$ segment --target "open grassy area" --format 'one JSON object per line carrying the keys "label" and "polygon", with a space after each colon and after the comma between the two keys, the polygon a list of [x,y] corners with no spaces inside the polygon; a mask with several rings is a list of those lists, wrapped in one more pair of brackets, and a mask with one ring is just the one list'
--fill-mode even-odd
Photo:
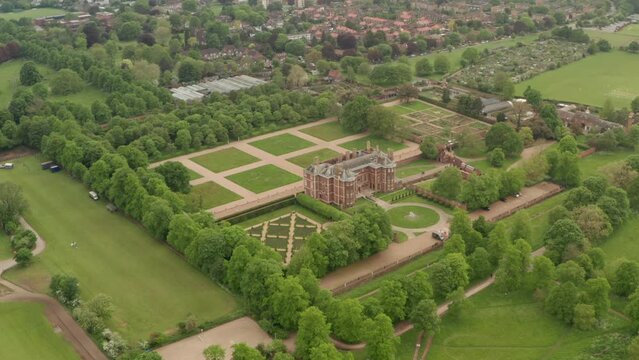
{"label": "open grassy area", "polygon": [[633,151],[624,150],[622,151],[609,152],[607,151],[599,151],[585,158],[579,160],[579,165],[584,179],[589,176],[598,175],[603,175],[600,170],[602,167],[623,161],[629,156],[635,154]]}
{"label": "open grassy area", "polygon": [[9,238],[4,232],[0,231],[0,260],[7,259],[13,257],[13,253],[11,247]]}
{"label": "open grassy area", "polygon": [[305,168],[313,163],[316,156],[320,162],[335,158],[341,154],[328,148],[324,148],[319,150],[288,159],[287,160],[301,167]]}
{"label": "open grassy area", "polygon": [[199,205],[200,208],[205,209],[213,208],[242,198],[241,196],[231,191],[212,181],[210,181],[192,187],[190,193],[186,196],[192,201]]}
{"label": "open grassy area", "polygon": [[[19,75],[22,65],[28,61],[23,60],[13,60],[0,64],[0,90],[0,108],[7,107],[15,91],[21,86],[19,82]],[[50,95],[48,100],[55,101],[64,101],[66,100],[83,105],[90,106],[96,100],[105,100],[107,95],[103,92],[87,84],[84,89],[77,93],[62,96]],[[45,85],[47,80],[54,72],[53,70],[40,64],[36,64],[37,68],[44,77]]]}
{"label": "open grassy area", "polygon": [[271,164],[263,166],[240,173],[231,175],[226,178],[249,190],[256,193],[260,193],[302,180],[301,177],[298,176]]}
{"label": "open grassy area", "polygon": [[506,158],[501,168],[496,168],[491,165],[489,160],[487,159],[478,160],[470,162],[470,163],[473,167],[477,168],[483,172],[496,169],[501,169],[505,170],[520,159],[520,157],[515,157],[517,158]]}
{"label": "open grassy area", "polygon": [[[63,172],[55,174],[40,170],[40,159],[33,156],[12,161],[17,164],[14,170],[3,172],[2,178],[20,184],[30,207],[24,217],[47,242],[46,250],[38,256],[30,267],[10,270],[4,277],[39,292],[47,292],[50,278],[53,274],[64,273],[77,277],[80,284],[82,299],[89,299],[101,292],[112,297],[115,310],[113,318],[107,325],[120,333],[131,342],[147,338],[150,333],[175,328],[178,322],[185,320],[189,314],[193,314],[199,322],[216,319],[229,313],[236,309],[236,303],[233,297],[185,261],[161,241],[155,240],[139,225],[119,214],[114,214],[105,209],[105,202],[90,200],[85,187]],[[77,242],[77,247],[70,247],[70,242]]]}
{"label": "open grassy area", "polygon": [[568,326],[544,312],[543,302],[535,301],[532,294],[528,291],[522,290],[505,295],[490,287],[470,299],[468,309],[464,310],[458,319],[445,317],[441,325],[441,332],[434,337],[434,341],[428,356],[428,360],[449,360],[458,359],[491,360],[574,359],[591,343],[594,338],[606,332],[624,329],[629,323],[618,317],[610,315],[605,318],[606,330],[580,331]]}
{"label": "open grassy area", "polygon": [[33,19],[41,17],[59,15],[66,14],[67,12],[61,9],[51,8],[37,8],[21,11],[2,13],[0,13],[0,18],[6,20],[18,20],[22,18],[26,18]]}
{"label": "open grassy area", "polygon": [[400,115],[404,114],[433,108],[433,106],[420,101],[411,101],[413,102],[404,103],[396,105],[390,108],[390,110]]}
{"label": "open grassy area", "polygon": [[234,147],[229,148],[217,151],[189,159],[203,166],[213,172],[217,173],[232,169],[241,166],[253,163],[259,161],[259,159]]}
{"label": "open grassy area", "polygon": [[623,258],[631,260],[639,261],[639,242],[636,241],[636,234],[639,233],[639,218],[636,216],[632,216],[619,228],[615,230],[613,234],[600,245],[600,246],[605,252],[608,263],[609,263],[616,259]]}
{"label": "open grassy area", "polygon": [[194,180],[203,177],[200,174],[190,169],[187,169],[189,174],[189,178],[190,180]]}
{"label": "open grassy area", "polygon": [[352,151],[361,150],[365,149],[368,141],[370,141],[370,145],[374,148],[378,146],[380,150],[385,152],[389,147],[391,151],[395,151],[406,148],[406,145],[390,140],[379,137],[373,135],[369,135],[362,138],[339,144],[339,146]]}
{"label": "open grassy area", "polygon": [[44,306],[38,303],[18,302],[0,302],[0,344],[0,359],[23,360],[41,359],[54,360],[69,360],[80,359],[71,346],[60,334],[56,334],[53,328],[44,315]]}
{"label": "open grassy area", "polygon": [[604,39],[610,42],[613,47],[626,46],[633,41],[639,41],[639,24],[632,24],[627,26],[622,30],[618,32],[609,32],[601,31],[594,29],[585,29],[585,31],[591,38],[595,40]]}
{"label": "open grassy area", "polygon": [[331,141],[335,140],[352,135],[354,134],[344,130],[341,126],[338,121],[335,121],[299,130],[304,133],[318,138],[325,141]]}
{"label": "open grassy area", "polygon": [[315,144],[311,142],[290,134],[287,133],[283,134],[256,141],[249,144],[274,155],[281,155],[313,146]]}
{"label": "open grassy area", "polygon": [[419,159],[414,161],[400,165],[396,169],[396,177],[400,178],[404,178],[418,174],[419,174],[425,171],[430,170],[436,167],[437,163],[433,161],[425,159]]}
{"label": "open grassy area", "polygon": [[407,205],[390,209],[386,212],[390,215],[391,224],[399,227],[412,229],[423,228],[436,224],[439,220],[439,215],[434,211],[424,207]]}
{"label": "open grassy area", "polygon": [[639,74],[636,70],[639,65],[639,56],[620,51],[613,51],[609,53],[600,53],[562,67],[556,70],[546,72],[531,79],[516,85],[517,94],[522,94],[525,89],[530,86],[542,92],[543,96],[550,99],[575,102],[597,106],[602,106],[606,99],[610,98],[615,106],[629,108],[631,102],[639,93]]}

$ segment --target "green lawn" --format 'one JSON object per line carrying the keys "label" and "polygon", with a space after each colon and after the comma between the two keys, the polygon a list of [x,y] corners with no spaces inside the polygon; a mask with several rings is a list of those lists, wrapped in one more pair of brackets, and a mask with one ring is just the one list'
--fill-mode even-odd
{"label": "green lawn", "polygon": [[213,172],[217,173],[259,161],[259,159],[236,148],[232,147],[189,159]]}
{"label": "green lawn", "polygon": [[600,245],[605,252],[608,263],[609,263],[618,258],[625,258],[632,260],[639,261],[639,242],[636,241],[636,236],[639,232],[639,218],[636,216],[632,216],[619,228],[615,230],[613,234]]}
{"label": "green lawn", "polygon": [[[236,309],[236,303],[233,297],[189,264],[162,242],[154,239],[139,225],[121,215],[108,212],[103,201],[96,202],[89,199],[86,188],[80,183],[73,180],[65,173],[54,174],[40,170],[40,159],[32,156],[15,160],[16,169],[3,173],[2,178],[21,184],[30,208],[24,216],[48,244],[45,251],[27,269],[14,269],[5,274],[6,278],[40,292],[47,292],[51,274],[66,273],[79,278],[82,299],[88,299],[101,292],[112,297],[115,308],[114,317],[107,325],[131,342],[147,338],[150,333],[175,328],[178,322],[184,321],[191,313],[201,322],[225,316]],[[72,242],[77,242],[77,247],[68,246]]]}
{"label": "green lawn", "polygon": [[399,227],[412,229],[423,228],[436,224],[439,220],[439,215],[434,211],[427,208],[416,206],[410,206],[405,206],[393,208],[387,211],[389,215],[392,224]]}
{"label": "green lawn", "polygon": [[504,163],[501,168],[496,168],[491,165],[489,160],[487,159],[479,160],[470,162],[470,163],[473,167],[477,168],[483,172],[489,171],[490,170],[501,169],[505,170],[514,163],[518,161],[521,157],[518,157],[514,158],[509,158],[505,159]]}
{"label": "green lawn", "polygon": [[396,169],[396,177],[400,178],[404,178],[418,174],[428,170],[430,170],[436,167],[437,163],[433,161],[425,159],[419,159],[414,161],[400,165]]}
{"label": "green lawn", "polygon": [[612,33],[591,29],[586,29],[585,31],[591,38],[595,40],[604,39],[610,42],[613,47],[627,46],[631,41],[639,41],[639,24],[632,24],[627,26],[621,31]]}
{"label": "green lawn", "polygon": [[[6,108],[8,105],[15,91],[21,86],[19,82],[19,73],[22,65],[28,61],[22,60],[12,60],[7,62],[0,64],[0,90],[0,108]],[[49,95],[49,100],[54,101],[62,101],[66,100],[87,106],[89,106],[96,100],[106,100],[107,94],[91,86],[88,85],[78,93],[62,96]],[[37,64],[38,69],[44,77],[46,82],[47,78],[51,76],[55,71],[45,66]]]}
{"label": "green lawn", "polygon": [[428,360],[450,360],[459,359],[490,360],[522,360],[545,359],[561,360],[575,359],[597,336],[609,331],[622,330],[627,326],[627,322],[617,317],[607,316],[605,320],[606,330],[580,331],[566,325],[545,313],[542,302],[536,301],[530,291],[519,291],[505,295],[490,287],[470,299],[468,309],[464,310],[458,319],[445,317],[441,325],[441,332],[434,337],[433,345],[428,355]]}
{"label": "green lawn", "polygon": [[299,130],[304,133],[315,137],[325,141],[331,141],[346,137],[354,134],[346,131],[342,128],[338,121],[334,121]]}
{"label": "green lawn", "polygon": [[0,344],[0,359],[23,360],[41,359],[54,360],[69,360],[80,359],[70,344],[60,334],[56,334],[52,326],[44,315],[44,308],[43,304],[24,302],[0,302]]}
{"label": "green lawn", "polygon": [[587,105],[602,106],[606,99],[610,98],[615,106],[629,108],[631,102],[639,93],[639,74],[636,70],[639,66],[639,55],[626,53],[621,51],[613,51],[609,53],[600,53],[562,67],[556,70],[546,72],[526,81],[516,85],[516,92],[521,95],[528,85],[541,91],[545,98],[582,103]]}
{"label": "green lawn", "polygon": [[629,156],[636,153],[632,151],[625,150],[621,151],[610,152],[606,151],[599,151],[585,158],[579,160],[579,166],[581,170],[583,179],[589,176],[598,175],[603,175],[600,170],[603,167],[625,160]]}
{"label": "green lawn", "polygon": [[386,152],[389,147],[392,151],[396,151],[401,149],[406,148],[406,145],[394,141],[371,135],[369,135],[362,138],[339,144],[339,146],[352,151],[363,150],[365,149],[368,141],[370,141],[370,145],[374,148],[379,146],[380,150]]}
{"label": "green lawn", "polygon": [[263,166],[240,173],[231,175],[226,178],[249,190],[256,193],[260,193],[302,180],[302,178],[298,176],[271,164]]}
{"label": "green lawn", "polygon": [[18,20],[22,18],[26,18],[33,19],[41,17],[59,15],[66,14],[67,12],[61,9],[51,8],[37,8],[21,11],[16,12],[0,13],[0,19],[9,20]]}
{"label": "green lawn", "polygon": [[0,231],[0,260],[8,259],[9,258],[13,257],[13,253],[12,251],[9,237],[2,231]]}
{"label": "green lawn", "polygon": [[288,161],[293,163],[303,168],[307,167],[313,163],[316,156],[319,160],[321,162],[335,158],[340,155],[339,153],[327,148],[322,149],[305,154],[295,157],[287,159]]}
{"label": "green lawn", "polygon": [[400,115],[423,110],[433,108],[433,106],[419,101],[413,101],[408,103],[404,103],[390,107],[389,109],[394,112]]}
{"label": "green lawn", "polygon": [[189,200],[199,205],[199,208],[208,209],[216,207],[234,201],[242,199],[241,196],[231,191],[212,181],[211,181],[191,187],[190,193],[187,196]]}
{"label": "green lawn", "polygon": [[250,143],[250,145],[274,155],[282,155],[316,145],[311,142],[290,134],[286,133],[283,134],[256,141]]}
{"label": "green lawn", "polygon": [[187,168],[189,175],[189,179],[192,180],[198,179],[202,177],[200,174],[192,170]]}

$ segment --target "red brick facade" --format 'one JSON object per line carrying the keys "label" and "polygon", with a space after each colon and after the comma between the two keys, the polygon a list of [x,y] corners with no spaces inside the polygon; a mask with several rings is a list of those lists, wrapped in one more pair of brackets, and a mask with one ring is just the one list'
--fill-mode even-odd
{"label": "red brick facade", "polygon": [[342,156],[323,163],[316,162],[304,170],[304,185],[306,194],[324,202],[346,208],[352,206],[361,195],[367,192],[387,192],[395,189],[395,170],[396,166],[391,152],[387,154],[369,147],[366,151],[349,152]]}

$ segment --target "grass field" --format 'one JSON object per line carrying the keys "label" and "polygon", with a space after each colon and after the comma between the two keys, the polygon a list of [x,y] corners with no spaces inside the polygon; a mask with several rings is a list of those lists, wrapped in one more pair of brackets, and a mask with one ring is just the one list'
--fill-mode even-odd
{"label": "grass field", "polygon": [[391,107],[389,109],[397,114],[401,115],[413,112],[420,111],[433,108],[433,106],[419,101],[411,101],[413,102],[399,104]]}
{"label": "grass field", "polygon": [[434,211],[427,208],[416,206],[403,206],[390,209],[386,212],[389,214],[392,225],[404,228],[415,229],[428,227],[435,224],[439,221],[439,215]]}
{"label": "grass field", "polygon": [[585,158],[579,160],[579,166],[581,170],[583,179],[589,176],[598,175],[602,175],[600,169],[608,165],[623,161],[629,156],[636,153],[632,151],[626,150],[622,151],[609,152],[605,151],[599,151]]}
{"label": "grass field", "polygon": [[[534,300],[533,295],[528,291],[519,291],[505,295],[490,287],[469,300],[470,306],[456,319],[445,317],[441,325],[441,332],[434,337],[433,345],[428,355],[429,360],[473,359],[478,360],[521,360],[544,359],[562,360],[575,359],[592,341],[605,330],[580,331],[567,326],[544,312],[542,303]],[[605,320],[606,331],[620,330],[630,324],[618,317],[608,316]]]}
{"label": "grass field", "polygon": [[339,153],[327,148],[322,149],[305,154],[295,157],[287,159],[288,161],[293,163],[303,168],[307,167],[313,163],[316,156],[320,162],[335,158],[340,155]]}
{"label": "grass field", "polygon": [[621,31],[612,33],[591,29],[585,29],[585,31],[591,38],[595,40],[604,39],[610,42],[613,47],[626,46],[633,41],[639,41],[639,24],[632,24],[627,26]]}
{"label": "grass field", "polygon": [[[7,107],[14,93],[19,88],[19,73],[22,65],[28,61],[22,60],[13,60],[0,64],[0,90],[0,108]],[[62,96],[49,95],[49,100],[54,101],[63,101],[67,100],[76,103],[89,106],[96,100],[102,100],[106,99],[107,95],[101,91],[88,85],[78,93]],[[54,71],[48,67],[37,64],[37,68],[45,78],[45,84],[48,77],[52,75]]]}
{"label": "grass field", "polygon": [[352,135],[354,134],[344,130],[341,126],[338,121],[335,121],[299,130],[304,133],[318,138],[325,141],[331,141],[335,140]]}
{"label": "grass field", "polygon": [[299,176],[295,175],[272,164],[268,164],[263,166],[240,173],[231,175],[226,178],[253,192],[258,193],[264,192],[270,190],[292,183],[302,180]]}
{"label": "grass field", "polygon": [[53,328],[44,315],[44,308],[42,304],[23,302],[0,302],[0,344],[0,359],[23,360],[41,359],[54,360],[69,360],[80,359],[71,346],[60,334],[56,334]]}
{"label": "grass field", "polygon": [[600,245],[605,252],[608,263],[619,258],[625,258],[632,260],[639,261],[639,244],[636,240],[636,234],[639,233],[639,218],[636,216],[632,216],[606,240]]}
{"label": "grass field", "polygon": [[313,146],[316,144],[287,133],[283,134],[256,141],[250,143],[250,145],[272,154],[275,155],[281,155]]}
{"label": "grass field", "polygon": [[[96,202],[89,199],[86,188],[63,173],[54,174],[40,170],[40,159],[32,156],[15,160],[16,169],[2,173],[2,178],[21,184],[30,207],[24,217],[48,243],[46,249],[29,268],[10,270],[4,277],[40,292],[47,292],[51,274],[66,273],[79,278],[82,299],[88,299],[101,292],[112,297],[115,309],[114,316],[107,326],[119,332],[129,341],[145,340],[151,332],[171,329],[192,314],[201,322],[221,317],[236,309],[236,303],[233,297],[185,261],[161,241],[155,240],[140,226],[121,215],[109,213],[102,201]],[[77,247],[68,246],[72,242],[77,242]]]}
{"label": "grass field", "polygon": [[414,161],[400,165],[396,169],[396,176],[399,178],[403,178],[421,173],[428,170],[435,168],[436,162],[424,159],[419,159]]}
{"label": "grass field", "polygon": [[241,199],[241,196],[231,191],[212,181],[211,181],[191,187],[190,193],[186,196],[194,202],[199,205],[200,208],[204,209],[208,209]]}
{"label": "grass field", "polygon": [[253,163],[260,160],[259,159],[236,148],[232,147],[189,159],[213,172],[217,173],[232,169],[241,166]]}
{"label": "grass field", "polygon": [[587,105],[602,106],[608,97],[616,107],[629,107],[632,100],[639,95],[639,74],[636,70],[639,66],[639,55],[630,54],[620,51],[613,51],[609,53],[600,53],[562,67],[553,71],[546,72],[531,79],[516,85],[516,92],[521,95],[528,85],[540,91],[545,98],[582,103]]}
{"label": "grass field", "polygon": [[389,147],[391,151],[395,151],[406,148],[406,145],[394,141],[371,135],[369,135],[362,138],[339,144],[339,146],[352,151],[363,150],[365,149],[368,141],[370,141],[370,145],[374,148],[378,146],[380,150],[386,152]]}
{"label": "grass field", "polygon": [[37,9],[32,9],[21,11],[16,12],[0,13],[0,19],[9,20],[18,20],[22,18],[26,18],[33,19],[40,17],[59,15],[66,14],[67,12],[61,9],[51,8],[35,8]]}
{"label": "grass field", "polygon": [[0,260],[7,259],[13,257],[13,253],[11,248],[10,241],[9,237],[2,231],[0,231]]}
{"label": "grass field", "polygon": [[200,174],[190,169],[187,169],[189,174],[189,178],[190,180],[194,180],[203,177]]}

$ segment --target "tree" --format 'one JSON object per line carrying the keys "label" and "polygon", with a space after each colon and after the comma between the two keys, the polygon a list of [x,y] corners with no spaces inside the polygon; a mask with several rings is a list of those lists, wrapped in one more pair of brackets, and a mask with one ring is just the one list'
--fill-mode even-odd
{"label": "tree", "polygon": [[287,77],[287,86],[290,88],[297,88],[305,86],[309,81],[308,75],[304,69],[298,65],[293,65]]}
{"label": "tree", "polygon": [[563,283],[567,282],[571,282],[579,287],[583,285],[585,281],[586,272],[575,260],[570,260],[566,262],[558,265],[556,269],[557,280]]}
{"label": "tree", "polygon": [[431,299],[424,299],[419,302],[410,316],[410,320],[417,330],[426,332],[430,337],[439,331],[439,325],[441,320],[437,312],[437,304]]}
{"label": "tree", "polygon": [[437,74],[445,74],[449,72],[450,70],[450,63],[447,57],[443,55],[440,55],[435,58],[434,63],[434,69]]}
{"label": "tree", "polygon": [[406,315],[405,311],[405,307],[407,299],[407,293],[404,289],[399,281],[393,280],[387,280],[382,285],[380,292],[380,303],[385,314],[389,316],[394,323],[405,319]]}
{"label": "tree", "polygon": [[530,223],[530,219],[526,212],[517,212],[513,217],[513,222],[511,228],[510,235],[510,239],[513,241],[520,239],[528,240],[528,241],[532,240],[531,237],[532,231]]}
{"label": "tree", "polygon": [[508,246],[505,252],[499,262],[499,266],[495,275],[495,284],[498,289],[505,292],[510,292],[519,289],[522,283],[523,277],[527,270],[526,264],[522,260],[522,256],[530,257],[529,250],[527,254],[522,254],[518,248],[514,246]]}
{"label": "tree", "polygon": [[194,82],[200,80],[202,76],[201,66],[193,60],[187,58],[187,59],[181,62],[178,69],[178,78],[180,82],[186,82],[184,83]]}
{"label": "tree", "polygon": [[639,266],[638,262],[622,259],[614,271],[612,276],[611,283],[612,291],[619,296],[626,297],[633,293],[639,286]]}
{"label": "tree", "polygon": [[410,82],[412,79],[412,70],[408,65],[401,63],[390,63],[386,64],[382,64],[374,67],[369,76],[370,81],[374,84],[384,86],[389,86],[402,84]]}
{"label": "tree", "polygon": [[523,150],[523,144],[516,132],[512,127],[505,123],[497,123],[492,126],[486,135],[485,142],[489,152],[497,148],[501,148],[506,156],[510,158],[513,158],[520,155]]}
{"label": "tree", "polygon": [[406,103],[410,101],[411,99],[416,98],[419,96],[419,89],[411,84],[404,84],[398,87],[398,97],[400,98],[401,102]]}
{"label": "tree", "polygon": [[473,210],[487,207],[491,204],[499,199],[500,193],[500,183],[494,174],[488,173],[483,175],[479,175],[471,174],[463,188],[461,196],[461,200],[467,205],[468,209]]}
{"label": "tree", "polygon": [[23,194],[22,189],[19,185],[11,182],[2,182],[0,185],[0,226],[7,232],[7,225],[13,223],[13,224],[17,223],[18,217],[24,213],[28,209],[28,204]]}
{"label": "tree", "polygon": [[415,71],[416,75],[422,77],[426,77],[432,74],[433,72],[433,68],[428,58],[422,58],[416,62],[415,65]]}
{"label": "tree", "polygon": [[397,126],[400,120],[397,114],[382,105],[375,105],[368,110],[367,119],[368,128],[372,134],[381,137],[389,138],[395,136],[397,132]]}
{"label": "tree", "polygon": [[361,303],[355,299],[346,299],[342,300],[337,300],[331,304],[329,312],[329,319],[332,326],[332,330],[335,337],[348,343],[355,343],[361,340],[364,330],[364,324],[365,318],[363,312],[364,309]]}
{"label": "tree", "polygon": [[84,83],[82,79],[75,71],[68,69],[60,69],[56,74],[52,76],[49,82],[50,84],[52,93],[56,95],[66,95],[78,92],[84,87]]}
{"label": "tree", "polygon": [[553,316],[568,324],[573,322],[575,307],[578,302],[578,289],[572,282],[567,282],[553,288],[546,299],[545,304],[546,310]]}
{"label": "tree", "polygon": [[585,290],[587,302],[593,306],[595,311],[596,317],[600,319],[607,313],[610,306],[610,297],[609,297],[611,286],[605,278],[600,277],[587,280]]}
{"label": "tree", "polygon": [[453,234],[444,244],[444,254],[458,253],[464,255],[466,252],[464,240],[462,238],[459,234]]}
{"label": "tree", "polygon": [[301,359],[310,359],[312,349],[329,342],[330,324],[326,324],[326,319],[323,313],[316,307],[312,306],[302,312],[300,316],[297,336],[296,341],[296,356]]}
{"label": "tree", "polygon": [[631,318],[636,321],[639,321],[639,289],[636,289],[629,297],[628,302],[626,305],[625,309],[624,309],[626,314]]}
{"label": "tree", "polygon": [[309,360],[340,360],[345,359],[343,360],[349,359],[346,354],[340,353],[332,343],[324,343],[317,347],[312,349]]}
{"label": "tree", "polygon": [[135,79],[142,81],[147,81],[152,83],[156,83],[159,78],[160,74],[160,68],[158,65],[150,63],[145,60],[139,60],[134,63],[132,70],[133,75]]}
{"label": "tree", "polygon": [[577,329],[585,331],[592,330],[595,326],[597,321],[594,308],[592,305],[582,304],[576,304],[574,311],[574,325]]}
{"label": "tree", "polygon": [[396,350],[397,345],[400,343],[400,339],[394,334],[394,330],[391,319],[387,316],[383,314],[379,314],[373,319],[368,321],[366,327],[368,330],[365,337],[366,345],[366,358],[372,360],[386,360],[395,358]]}
{"label": "tree", "polygon": [[499,72],[495,75],[493,87],[496,93],[500,94],[503,99],[506,100],[512,99],[515,92],[515,87],[510,76],[503,72]]}
{"label": "tree", "polygon": [[551,260],[544,256],[538,256],[533,259],[532,281],[536,289],[545,289],[549,287],[552,283],[555,278],[555,267]]}
{"label": "tree", "polygon": [[638,96],[634,98],[631,103],[631,108],[632,112],[637,113],[639,113],[639,96]]}
{"label": "tree", "polygon": [[117,27],[117,31],[118,39],[122,41],[131,41],[136,39],[140,35],[142,31],[142,27],[138,22],[134,21],[129,21],[121,24]]}
{"label": "tree", "polygon": [[503,166],[505,159],[505,155],[502,149],[498,147],[494,149],[489,153],[489,161],[492,167],[500,168]]}
{"label": "tree", "polygon": [[579,185],[581,181],[581,172],[578,163],[577,155],[563,152],[558,152],[550,150],[546,155],[550,168],[550,175],[553,181],[563,186],[570,187],[574,187]]}
{"label": "tree", "polygon": [[433,297],[433,291],[427,273],[419,270],[410,277],[403,277],[400,281],[407,294],[407,297],[405,309],[405,314],[410,315],[416,307],[419,302],[424,299],[429,299]]}
{"label": "tree", "polygon": [[614,115],[615,110],[611,99],[607,98],[604,103],[601,112],[601,117],[606,120],[611,121]]}
{"label": "tree", "polygon": [[459,169],[455,167],[447,167],[435,180],[432,185],[431,189],[434,193],[449,199],[455,200],[459,198],[462,188],[463,178]]}
{"label": "tree", "polygon": [[466,63],[470,64],[474,64],[478,62],[480,58],[480,54],[478,50],[472,47],[467,47],[462,54],[462,59],[466,61]]}
{"label": "tree", "polygon": [[538,109],[541,107],[543,99],[541,92],[528,86],[524,92],[523,94],[528,104],[530,104],[533,108]]}
{"label": "tree", "polygon": [[14,259],[19,266],[23,267],[27,266],[31,262],[33,255],[31,250],[27,248],[21,247],[23,248],[20,248],[15,252]]}
{"label": "tree", "polygon": [[458,253],[451,253],[453,254],[448,254],[441,260],[432,265],[431,270],[431,281],[435,295],[440,298],[445,298],[452,292],[459,288],[464,288],[468,285],[469,281],[468,273],[470,269],[463,255]]}
{"label": "tree", "polygon": [[566,135],[560,140],[559,145],[559,151],[574,154],[578,154],[579,150],[578,145],[574,137],[570,135]]}
{"label": "tree", "polygon": [[[144,199],[144,208],[145,210],[142,215],[142,222],[147,229],[158,239],[165,239],[168,232],[168,228],[172,217],[173,217],[174,213],[168,201],[162,198],[155,196],[149,196]],[[130,207],[130,202],[127,207]]]}
{"label": "tree", "polygon": [[585,237],[592,243],[597,243],[607,238],[612,233],[612,226],[608,217],[597,205],[588,205],[574,210],[572,214],[572,218],[582,231]]}
{"label": "tree", "polygon": [[445,105],[446,104],[450,103],[451,99],[451,94],[450,89],[446,88],[442,90],[442,101]]}
{"label": "tree", "polygon": [[309,306],[309,296],[301,285],[296,277],[287,277],[277,281],[274,291],[269,300],[270,304],[271,314],[274,323],[289,331],[294,330],[299,320],[300,313]]}
{"label": "tree", "polygon": [[33,62],[29,61],[24,64],[21,68],[20,73],[20,83],[25,86],[30,86],[35,84],[43,80],[43,77],[37,69]]}
{"label": "tree", "polygon": [[162,360],[162,359],[161,355],[154,351],[150,352],[144,352],[137,355],[133,360]]}
{"label": "tree", "polygon": [[433,160],[437,159],[439,152],[435,138],[430,136],[425,136],[422,140],[420,144],[420,150],[422,154],[426,159]]}
{"label": "tree", "polygon": [[155,168],[155,171],[161,175],[164,179],[167,185],[172,191],[186,193],[190,192],[190,177],[188,169],[181,163],[173,161],[168,161]]}
{"label": "tree", "polygon": [[251,347],[244,343],[238,343],[233,346],[233,360],[265,360],[265,358],[258,350]]}
{"label": "tree", "polygon": [[587,243],[585,238],[581,230],[575,222],[569,219],[562,219],[555,222],[546,233],[544,239],[546,246],[546,254],[555,264],[575,257],[586,247]]}
{"label": "tree", "polygon": [[79,296],[79,284],[77,279],[71,276],[62,274],[55,274],[51,279],[49,287],[51,294],[63,304],[69,306],[74,307],[77,303]]}
{"label": "tree", "polygon": [[347,103],[344,107],[339,118],[340,124],[345,130],[353,132],[362,132],[367,128],[368,124],[367,119],[370,109],[375,105],[374,101],[360,95]]}

